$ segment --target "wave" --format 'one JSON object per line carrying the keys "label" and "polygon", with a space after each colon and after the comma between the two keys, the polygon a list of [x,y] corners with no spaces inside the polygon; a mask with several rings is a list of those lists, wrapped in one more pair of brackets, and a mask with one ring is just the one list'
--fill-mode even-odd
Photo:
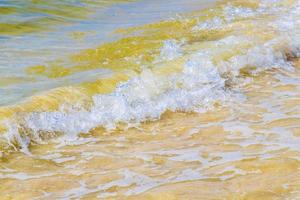
{"label": "wave", "polygon": [[[59,88],[28,99],[24,102],[13,106],[0,108],[2,123],[2,132],[1,137],[3,149],[13,148],[28,152],[28,148],[31,143],[41,143],[54,136],[60,136],[62,140],[76,140],[79,134],[89,132],[96,127],[103,127],[109,130],[114,129],[121,123],[134,124],[150,120],[158,120],[165,111],[204,112],[231,101],[234,97],[231,87],[242,85],[247,78],[266,70],[275,68],[292,71],[293,67],[291,59],[300,56],[300,1],[277,0],[241,1],[222,2],[214,8],[163,22],[137,27],[123,31],[127,34],[142,32],[140,38],[152,38],[148,43],[162,44],[151,46],[144,51],[135,51],[139,54],[124,54],[121,60],[127,61],[134,57],[138,70],[128,70],[119,62],[121,70],[116,71],[115,75],[106,79],[74,86]],[[143,61],[144,52],[151,53],[153,58],[146,65]],[[123,39],[121,43],[124,47],[128,44],[132,45],[132,40]],[[170,34],[163,34],[169,30]],[[148,42],[143,40],[143,45]],[[177,33],[171,32],[177,29]],[[156,33],[157,29],[162,32]]]}

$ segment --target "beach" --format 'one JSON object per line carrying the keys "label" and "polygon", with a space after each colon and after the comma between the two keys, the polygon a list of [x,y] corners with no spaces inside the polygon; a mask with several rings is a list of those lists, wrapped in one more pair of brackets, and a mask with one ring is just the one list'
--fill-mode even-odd
{"label": "beach", "polygon": [[[65,20],[50,26],[49,31],[43,28],[28,32],[9,33],[0,31],[0,40],[6,41],[0,49],[10,55],[26,55],[14,60],[5,59],[2,53],[0,89],[1,102],[0,113],[0,199],[192,199],[299,199],[300,192],[300,0],[269,0],[187,1],[120,1],[96,6],[88,1],[82,1],[77,11],[85,14],[79,19]],[[20,38],[34,40],[33,45],[17,43]]]}

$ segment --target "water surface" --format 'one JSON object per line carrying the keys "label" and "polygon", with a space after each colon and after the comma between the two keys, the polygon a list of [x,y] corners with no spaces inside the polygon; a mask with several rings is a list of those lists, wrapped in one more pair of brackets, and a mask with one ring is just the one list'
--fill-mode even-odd
{"label": "water surface", "polygon": [[10,1],[1,4],[2,10],[1,15],[14,16],[3,20],[6,24],[19,24],[17,29],[10,25],[0,31],[1,38],[0,81],[1,100],[0,115],[1,129],[0,192],[2,199],[256,199],[298,199],[300,194],[300,103],[300,31],[300,2],[296,0],[257,0],[253,1],[233,0],[218,1],[167,1],[60,1],[48,3],[41,1],[16,2]]}

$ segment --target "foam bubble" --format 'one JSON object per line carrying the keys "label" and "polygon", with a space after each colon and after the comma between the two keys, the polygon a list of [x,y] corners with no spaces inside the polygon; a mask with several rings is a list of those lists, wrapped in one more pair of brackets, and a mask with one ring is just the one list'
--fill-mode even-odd
{"label": "foam bubble", "polygon": [[179,43],[175,40],[165,40],[163,46],[161,49],[160,56],[160,60],[172,60],[182,55],[181,44]]}

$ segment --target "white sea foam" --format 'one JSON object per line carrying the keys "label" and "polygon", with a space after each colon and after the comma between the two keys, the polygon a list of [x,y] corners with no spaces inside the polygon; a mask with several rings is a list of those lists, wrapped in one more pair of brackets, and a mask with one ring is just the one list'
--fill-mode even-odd
{"label": "white sea foam", "polygon": [[204,30],[214,30],[219,29],[223,27],[225,22],[222,18],[218,17],[213,17],[215,18],[200,23],[194,27],[192,29],[193,32]]}
{"label": "white sea foam", "polygon": [[[79,133],[86,133],[96,127],[102,126],[108,129],[114,129],[119,122],[138,123],[143,121],[159,119],[166,110],[174,111],[201,112],[212,108],[215,102],[225,103],[231,93],[226,88],[226,80],[233,80],[240,75],[240,69],[250,66],[255,68],[254,73],[275,67],[287,70],[293,70],[292,66],[287,59],[287,54],[300,56],[300,3],[298,2],[291,8],[278,8],[270,6],[270,1],[263,1],[260,8],[256,10],[245,8],[235,8],[227,5],[224,10],[226,25],[220,17],[196,26],[194,30],[223,28],[221,26],[227,26],[229,22],[243,18],[253,17],[252,24],[257,25],[257,31],[261,27],[266,27],[275,36],[268,40],[261,40],[259,37],[233,34],[222,39],[210,42],[212,47],[202,49],[187,55],[184,54],[185,45],[173,40],[164,41],[160,56],[156,61],[165,62],[184,56],[186,61],[180,74],[159,75],[146,68],[141,74],[119,85],[113,93],[101,95],[94,95],[93,100],[93,106],[89,109],[70,109],[66,112],[64,108],[55,112],[37,112],[26,114],[22,121],[7,123],[8,130],[4,135],[9,143],[16,140],[24,151],[32,139],[40,143],[43,134],[56,133],[63,133],[63,140],[68,140],[76,139]],[[278,9],[274,19],[266,21],[254,19],[259,15],[273,13],[268,11]],[[241,50],[226,60],[215,61],[216,57],[225,52],[233,51],[237,49]],[[31,134],[20,134],[20,127],[25,128]]]}
{"label": "white sea foam", "polygon": [[159,60],[172,60],[176,58],[181,56],[182,55],[181,44],[178,42],[174,40],[168,40],[163,42],[165,43],[161,49]]}

